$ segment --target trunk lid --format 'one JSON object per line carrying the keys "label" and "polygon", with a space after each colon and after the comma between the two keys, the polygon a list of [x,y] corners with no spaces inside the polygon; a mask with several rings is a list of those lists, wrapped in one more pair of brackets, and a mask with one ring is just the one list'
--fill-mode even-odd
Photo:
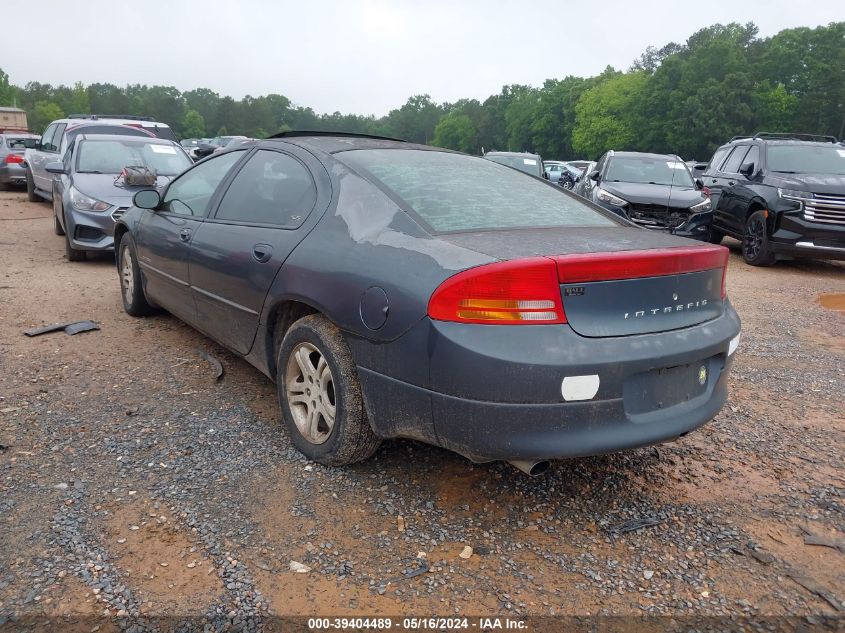
{"label": "trunk lid", "polygon": [[690,327],[717,318],[723,313],[725,302],[723,282],[729,253],[726,248],[636,228],[621,227],[615,228],[573,228],[486,232],[440,235],[441,239],[504,260],[540,257],[552,259],[556,264],[565,318],[574,331],[585,337],[607,337],[653,333]]}

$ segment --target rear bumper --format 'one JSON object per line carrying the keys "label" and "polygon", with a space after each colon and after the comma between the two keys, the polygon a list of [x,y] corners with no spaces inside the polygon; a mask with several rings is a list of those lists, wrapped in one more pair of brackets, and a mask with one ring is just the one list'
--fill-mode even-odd
{"label": "rear bumper", "polygon": [[18,164],[0,164],[0,182],[8,184],[22,185],[26,185],[26,172],[24,168]]}
{"label": "rear bumper", "polygon": [[[397,425],[381,421],[402,418],[402,432],[382,435],[413,437],[453,450],[475,461],[566,458],[611,452],[672,440],[706,423],[716,415],[727,399],[727,378],[733,357],[729,352],[730,343],[740,332],[740,321],[729,304],[723,316],[698,326],[657,334],[591,339],[577,335],[567,326],[519,326],[502,333],[502,326],[480,326],[428,321],[431,388],[412,385],[363,368],[359,371],[368,411],[376,429],[396,429]],[[563,379],[578,376],[598,376],[599,385],[592,399],[565,402]]]}

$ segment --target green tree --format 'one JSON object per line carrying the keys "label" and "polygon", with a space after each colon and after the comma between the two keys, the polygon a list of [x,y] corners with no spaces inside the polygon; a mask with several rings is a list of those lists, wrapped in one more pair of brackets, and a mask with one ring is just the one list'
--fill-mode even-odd
{"label": "green tree", "polygon": [[572,138],[573,149],[580,156],[596,158],[605,151],[612,149],[621,150],[636,149],[638,144],[637,117],[636,107],[648,81],[648,75],[643,71],[634,71],[626,74],[621,73],[584,92],[575,107],[576,121]]}
{"label": "green tree", "polygon": [[44,130],[53,120],[64,118],[65,114],[59,106],[54,103],[43,101],[39,101],[34,106],[29,113],[28,120],[30,129],[40,132]]}
{"label": "green tree", "polygon": [[218,130],[216,136],[228,136],[229,134],[228,130],[226,126],[221,126]]}
{"label": "green tree", "polygon": [[13,89],[9,82],[8,75],[0,67],[0,106],[11,106],[13,101],[14,93]]}
{"label": "green tree", "polygon": [[437,146],[469,153],[476,151],[477,132],[470,117],[457,111],[453,111],[443,117],[437,125],[434,133],[433,144]]}
{"label": "green tree", "polygon": [[182,122],[181,128],[182,136],[185,138],[203,138],[205,135],[205,122],[201,114],[197,111],[192,109],[188,109]]}

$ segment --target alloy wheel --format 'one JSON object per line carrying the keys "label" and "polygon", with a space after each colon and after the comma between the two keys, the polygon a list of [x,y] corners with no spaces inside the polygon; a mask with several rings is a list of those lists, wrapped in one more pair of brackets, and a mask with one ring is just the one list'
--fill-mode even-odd
{"label": "alloy wheel", "polygon": [[765,227],[763,221],[758,217],[752,216],[747,223],[743,246],[747,259],[755,259],[759,254],[762,248],[765,237]]}
{"label": "alloy wheel", "polygon": [[311,444],[321,444],[328,440],[334,427],[336,416],[336,398],[332,373],[325,357],[315,345],[304,341],[294,348],[288,359],[285,376],[285,382],[287,401],[295,424],[301,435]]}
{"label": "alloy wheel", "polygon": [[134,292],[134,274],[132,256],[130,249],[126,246],[123,250],[121,260],[121,282],[125,300],[127,304],[132,304]]}

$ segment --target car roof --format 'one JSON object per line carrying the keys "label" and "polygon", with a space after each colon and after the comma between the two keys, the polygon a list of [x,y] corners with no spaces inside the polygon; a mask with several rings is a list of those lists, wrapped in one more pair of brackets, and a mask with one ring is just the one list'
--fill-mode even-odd
{"label": "car roof", "polygon": [[321,135],[317,136],[290,136],[279,138],[272,138],[259,141],[260,145],[269,146],[286,143],[313,149],[330,154],[346,151],[365,149],[415,149],[433,151],[452,152],[443,148],[408,143],[404,141],[362,136],[336,136]]}
{"label": "car roof", "polygon": [[616,151],[611,154],[610,158],[614,157],[643,158],[661,160],[671,160],[675,161],[680,159],[678,156],[669,154],[663,154],[639,152],[623,151]]}
{"label": "car roof", "polygon": [[153,136],[137,136],[106,134],[86,134],[83,132],[76,137],[76,141],[120,141],[141,142],[149,144],[177,145],[173,141]]}
{"label": "car roof", "polygon": [[517,152],[495,151],[491,151],[484,154],[484,156],[516,156],[529,157],[536,158],[539,154],[530,153],[526,152]]}
{"label": "car roof", "polygon": [[23,138],[40,138],[40,135],[38,134],[27,132],[22,132],[7,131],[0,133],[0,136],[6,137]]}
{"label": "car roof", "polygon": [[90,123],[105,124],[128,125],[138,127],[170,127],[165,123],[149,118],[140,117],[126,118],[120,116],[92,115],[72,115],[72,116],[56,120],[51,123],[66,123],[70,127],[72,123],[74,127],[84,124],[92,124]]}

